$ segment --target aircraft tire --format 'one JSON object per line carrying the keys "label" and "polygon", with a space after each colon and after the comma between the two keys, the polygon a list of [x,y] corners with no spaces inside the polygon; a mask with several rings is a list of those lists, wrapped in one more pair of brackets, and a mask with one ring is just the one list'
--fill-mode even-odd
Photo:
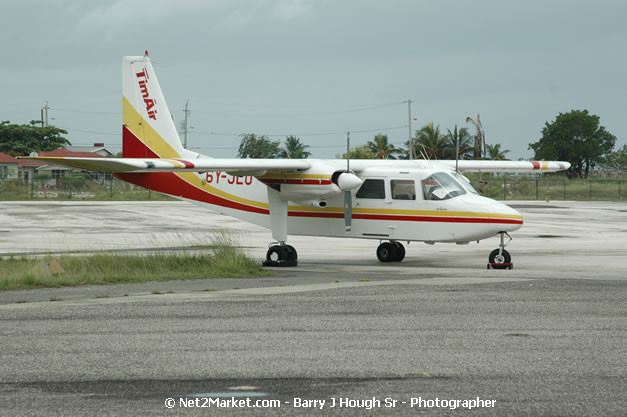
{"label": "aircraft tire", "polygon": [[502,259],[497,259],[500,249],[497,248],[490,253],[489,258],[489,264],[495,269],[510,269],[511,261],[511,256],[507,250],[503,249],[502,254]]}
{"label": "aircraft tire", "polygon": [[401,262],[404,258],[406,254],[406,252],[404,246],[399,242],[393,242],[394,256],[393,262]]}
{"label": "aircraft tire", "polygon": [[287,260],[291,261],[295,261],[298,259],[298,255],[296,250],[293,246],[289,245],[285,245],[285,247],[287,250]]}
{"label": "aircraft tire", "polygon": [[396,256],[396,251],[392,243],[388,242],[382,242],[378,247],[376,252],[378,257],[379,261],[385,263],[394,261]]}
{"label": "aircraft tire", "polygon": [[274,245],[268,249],[266,257],[267,261],[272,262],[284,261],[288,259],[288,250],[283,246],[278,245]]}

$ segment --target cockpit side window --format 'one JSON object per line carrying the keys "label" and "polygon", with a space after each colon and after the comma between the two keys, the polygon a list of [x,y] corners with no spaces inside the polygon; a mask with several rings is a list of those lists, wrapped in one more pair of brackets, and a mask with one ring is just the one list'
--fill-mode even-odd
{"label": "cockpit side window", "polygon": [[470,182],[470,180],[460,173],[456,172],[453,174],[456,180],[469,192],[473,194],[479,194],[474,188]]}
{"label": "cockpit side window", "polygon": [[416,200],[416,191],[415,184],[414,180],[405,179],[397,180],[393,179],[390,181],[391,189],[392,199],[397,200]]}
{"label": "cockpit side window", "polygon": [[385,199],[385,185],[383,179],[366,179],[356,194],[356,198],[373,199]]}
{"label": "cockpit side window", "polygon": [[465,189],[450,175],[441,171],[440,173],[435,173],[428,177],[422,181],[423,189],[426,200],[447,200],[466,193]]}

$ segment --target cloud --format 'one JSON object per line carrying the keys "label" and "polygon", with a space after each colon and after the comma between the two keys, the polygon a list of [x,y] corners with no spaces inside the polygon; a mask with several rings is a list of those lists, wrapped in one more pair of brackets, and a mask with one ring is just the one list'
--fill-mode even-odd
{"label": "cloud", "polygon": [[308,16],[313,14],[313,9],[312,2],[307,0],[277,0],[272,11],[272,16],[279,19],[290,19]]}
{"label": "cloud", "polygon": [[110,40],[123,33],[128,33],[134,27],[138,29],[142,26],[152,26],[162,24],[176,16],[181,19],[194,19],[202,16],[208,27],[220,32],[236,32],[254,24],[259,20],[271,19],[286,20],[308,16],[313,13],[313,5],[307,0],[260,0],[253,2],[238,0],[116,0],[104,4],[100,3],[78,20],[77,26],[78,32],[99,32],[103,34],[106,40]]}
{"label": "cloud", "polygon": [[197,13],[226,7],[231,3],[226,0],[181,0],[177,1],[167,0],[116,0],[110,3],[102,5],[102,3],[78,20],[77,29],[83,32],[102,31],[109,40],[122,32],[126,32],[133,26],[145,25],[150,26],[161,23],[174,14]]}

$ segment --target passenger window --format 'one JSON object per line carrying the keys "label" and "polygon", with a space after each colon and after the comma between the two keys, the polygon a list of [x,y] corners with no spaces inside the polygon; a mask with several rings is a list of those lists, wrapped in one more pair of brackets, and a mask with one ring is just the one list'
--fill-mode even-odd
{"label": "passenger window", "polygon": [[391,180],[391,189],[392,199],[397,200],[416,200],[416,196],[415,185],[414,180]]}
{"label": "passenger window", "polygon": [[385,199],[385,188],[383,179],[366,179],[356,194],[356,198],[373,199]]}

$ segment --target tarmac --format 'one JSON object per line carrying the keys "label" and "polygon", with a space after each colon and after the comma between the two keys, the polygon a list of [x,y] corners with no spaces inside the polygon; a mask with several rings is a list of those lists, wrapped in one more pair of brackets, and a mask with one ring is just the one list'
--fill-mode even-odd
{"label": "tarmac", "polygon": [[[514,263],[514,270],[486,270],[487,256],[498,245],[498,237],[466,246],[409,244],[405,261],[394,265],[378,263],[375,252],[378,241],[303,237],[289,237],[299,253],[298,268],[275,268],[273,277],[246,279],[212,279],[0,292],[0,415],[286,415],[367,415],[592,416],[623,416],[627,405],[627,202],[508,202],[523,214],[525,223],[508,246]],[[263,259],[271,232],[182,202],[0,202],[0,256],[40,255],[79,251],[177,251],[205,245],[226,232],[252,256]]]}

